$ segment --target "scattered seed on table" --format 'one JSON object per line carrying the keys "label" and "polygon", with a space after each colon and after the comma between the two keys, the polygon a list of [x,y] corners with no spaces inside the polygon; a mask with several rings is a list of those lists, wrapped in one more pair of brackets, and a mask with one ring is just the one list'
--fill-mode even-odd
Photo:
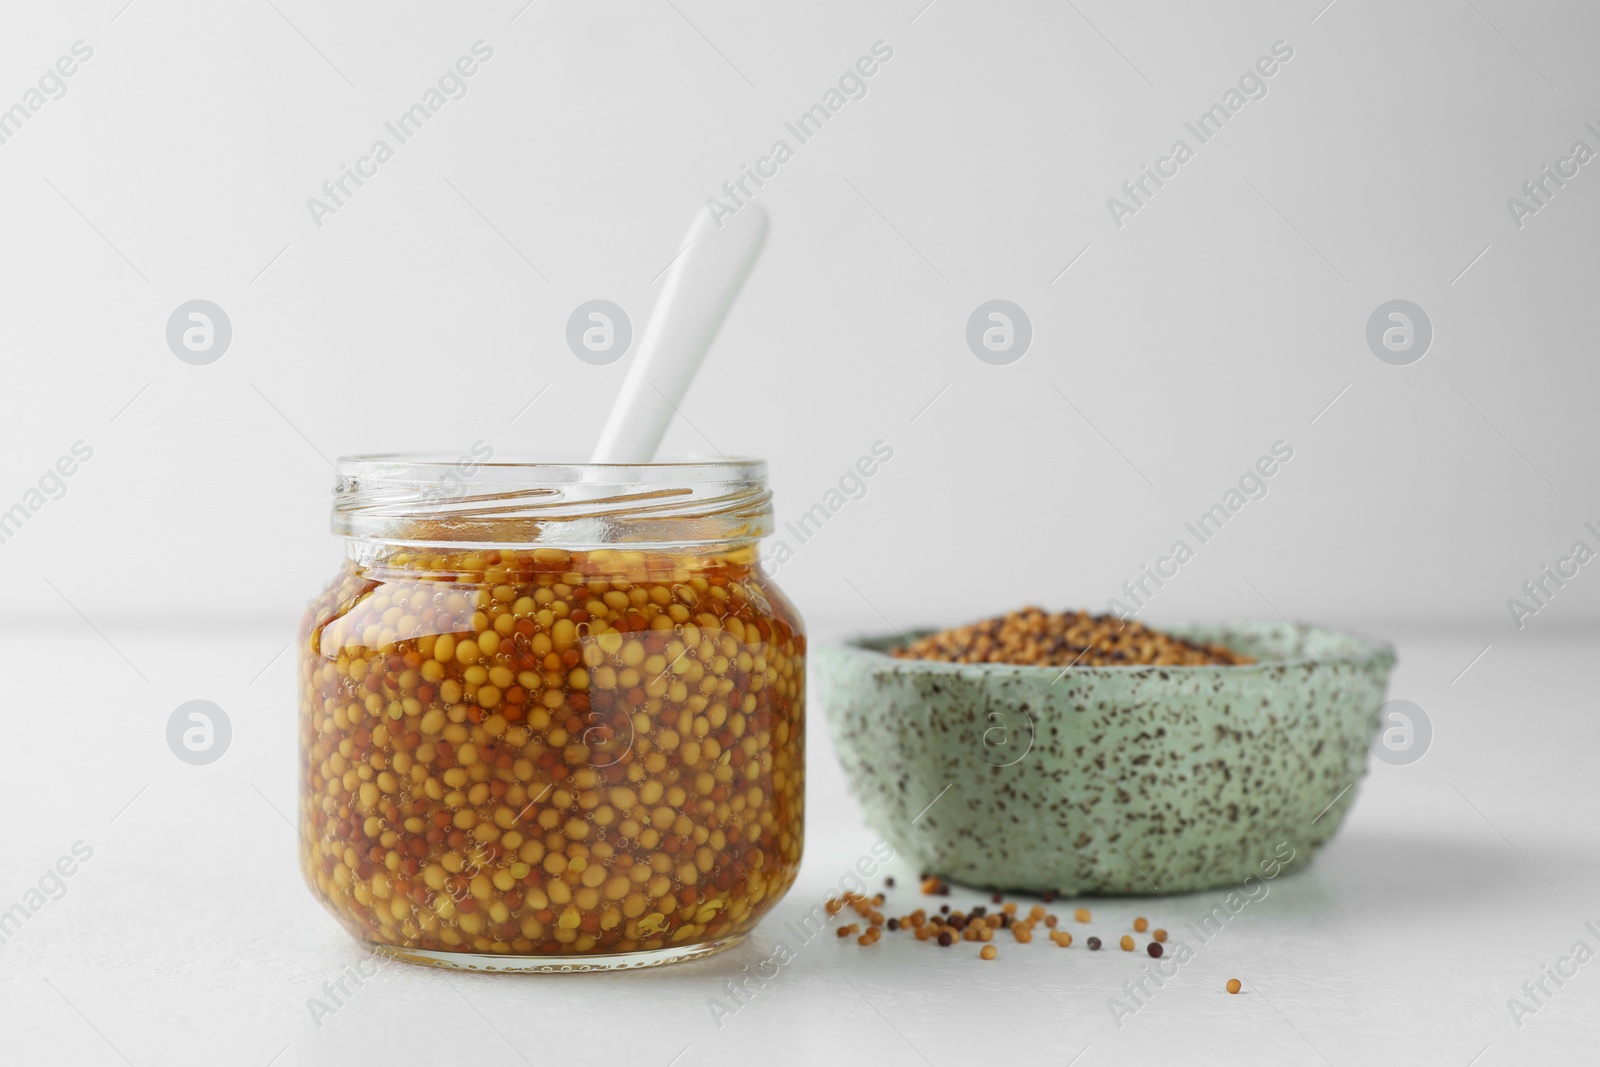
{"label": "scattered seed on table", "polygon": [[885,886],[892,889],[895,885],[895,879],[891,876],[885,877]]}
{"label": "scattered seed on table", "polygon": [[1134,939],[1129,935],[1123,935],[1119,943],[1122,950],[1132,952],[1135,947]]}
{"label": "scattered seed on table", "polygon": [[990,944],[984,946],[980,951],[980,957],[985,960],[994,960],[997,956],[997,950],[994,945]]}
{"label": "scattered seed on table", "polygon": [[1147,945],[1147,952],[1150,957],[1155,958],[1161,958],[1164,950],[1160,943],[1152,942]]}
{"label": "scattered seed on table", "polygon": [[1001,904],[1003,899],[1001,893],[994,893],[991,897],[991,903],[996,904]]}
{"label": "scattered seed on table", "polygon": [[1087,941],[1087,947],[1092,951],[1098,951],[1101,947],[1101,940],[1097,937],[1090,936]]}
{"label": "scattered seed on table", "polygon": [[1166,929],[1158,928],[1152,933],[1153,939],[1157,942],[1165,942],[1168,936]]}
{"label": "scattered seed on table", "polygon": [[1046,890],[1041,896],[1041,901],[1046,904],[1053,903],[1057,898],[1057,893],[1053,890]]}
{"label": "scattered seed on table", "polygon": [[953,938],[950,932],[944,931],[939,934],[938,939],[938,944],[942,947],[950,947],[953,943]]}
{"label": "scattered seed on table", "polygon": [[1133,929],[1137,932],[1145,932],[1148,928],[1148,920],[1143,917],[1139,917],[1134,920]]}
{"label": "scattered seed on table", "polygon": [[1090,921],[1091,914],[1088,908],[1077,908],[1074,913],[1075,920],[1081,923],[1086,923]]}
{"label": "scattered seed on table", "polygon": [[1229,994],[1235,994],[1239,993],[1242,987],[1239,979],[1229,979],[1226,984],[1226,989]]}

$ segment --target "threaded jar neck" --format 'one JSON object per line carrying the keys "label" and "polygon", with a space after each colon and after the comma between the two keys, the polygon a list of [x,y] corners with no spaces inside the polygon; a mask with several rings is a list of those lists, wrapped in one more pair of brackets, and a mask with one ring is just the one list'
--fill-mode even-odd
{"label": "threaded jar neck", "polygon": [[330,522],[334,533],[352,542],[352,551],[366,556],[374,545],[515,548],[547,546],[583,550],[622,545],[643,548],[749,545],[772,531],[772,497],[766,483],[766,462],[747,458],[690,459],[650,464],[602,464],[508,460],[476,445],[473,454],[454,457],[419,453],[341,457]]}

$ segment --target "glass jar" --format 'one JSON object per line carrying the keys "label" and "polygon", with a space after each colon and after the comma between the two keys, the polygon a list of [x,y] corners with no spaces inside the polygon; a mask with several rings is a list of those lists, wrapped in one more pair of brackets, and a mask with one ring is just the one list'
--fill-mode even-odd
{"label": "glass jar", "polygon": [[738,460],[630,465],[555,464],[374,456],[340,460],[332,527],[348,544],[344,568],[306,611],[298,641],[301,861],[311,889],[354,937],[381,953],[417,962],[474,970],[567,971],[647,966],[702,956],[736,944],[787,891],[802,859],[805,639],[799,614],[759,567],[758,540],[771,529],[771,502],[762,461]]}

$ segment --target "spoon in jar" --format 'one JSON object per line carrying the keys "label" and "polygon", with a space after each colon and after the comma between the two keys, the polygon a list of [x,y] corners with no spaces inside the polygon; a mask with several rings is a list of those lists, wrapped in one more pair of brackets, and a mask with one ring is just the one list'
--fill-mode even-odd
{"label": "spoon in jar", "polygon": [[651,463],[683,396],[758,257],[767,235],[767,215],[759,205],[747,203],[734,214],[715,221],[707,208],[699,211],[687,234],[685,251],[673,263],[592,457],[594,463]]}

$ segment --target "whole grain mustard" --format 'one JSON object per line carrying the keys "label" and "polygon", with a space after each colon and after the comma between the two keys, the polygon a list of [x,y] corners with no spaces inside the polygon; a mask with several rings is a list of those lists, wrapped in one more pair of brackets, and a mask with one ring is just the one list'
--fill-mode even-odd
{"label": "whole grain mustard", "polygon": [[741,935],[789,888],[800,862],[804,797],[804,636],[793,606],[760,574],[750,548],[715,554],[610,550],[399,551],[376,562],[351,563],[308,610],[299,635],[301,861],[308,885],[356,938],[377,945],[442,952],[565,957],[688,948]]}

